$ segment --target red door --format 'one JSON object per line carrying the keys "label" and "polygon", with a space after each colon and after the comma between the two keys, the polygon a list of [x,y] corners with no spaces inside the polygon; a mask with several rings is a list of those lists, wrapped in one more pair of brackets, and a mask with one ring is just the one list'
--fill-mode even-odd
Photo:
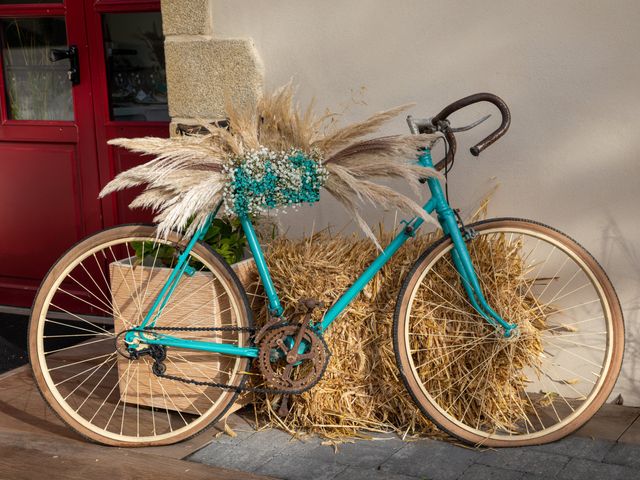
{"label": "red door", "polygon": [[[140,156],[121,149],[108,146],[107,141],[114,138],[151,136],[164,137],[169,135],[163,34],[159,1],[96,1],[86,0],[86,8],[90,47],[102,55],[92,55],[91,68],[94,78],[94,105],[98,161],[102,186],[117,173],[145,161]],[[148,212],[128,210],[128,205],[135,195],[135,191],[127,191],[103,200],[104,222],[106,226],[120,223],[150,221],[151,217]]]}
{"label": "red door", "polygon": [[[24,0],[18,4],[0,3],[0,213],[0,306],[30,307],[36,289],[47,270],[68,247],[89,234],[115,224],[150,219],[144,212],[131,212],[125,207],[133,194],[129,193],[98,201],[98,191],[118,172],[141,162],[139,157],[107,146],[107,139],[123,136],[167,136],[168,126],[163,46],[159,1],[71,0],[26,5]],[[67,74],[74,65],[78,71],[73,75]],[[50,61],[51,50],[59,61]],[[76,46],[75,57],[69,46]]]}

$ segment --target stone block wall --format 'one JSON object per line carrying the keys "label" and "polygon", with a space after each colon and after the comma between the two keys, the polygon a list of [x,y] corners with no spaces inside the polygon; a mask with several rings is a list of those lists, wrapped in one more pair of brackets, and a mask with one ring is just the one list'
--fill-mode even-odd
{"label": "stone block wall", "polygon": [[168,91],[169,112],[172,119],[171,134],[176,134],[177,123],[196,124],[202,120],[212,121],[224,118],[224,107],[227,101],[240,108],[254,104],[262,93],[263,81],[263,66],[252,40],[248,38],[219,38],[215,36],[211,0],[162,0],[161,4],[165,42],[166,71]]}

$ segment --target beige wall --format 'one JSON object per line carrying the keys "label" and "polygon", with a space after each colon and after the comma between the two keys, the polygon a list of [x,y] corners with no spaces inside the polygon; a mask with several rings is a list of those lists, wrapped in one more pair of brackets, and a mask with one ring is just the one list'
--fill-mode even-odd
{"label": "beige wall", "polygon": [[[497,181],[501,185],[490,206],[490,215],[508,215],[535,219],[556,226],[581,242],[605,266],[620,294],[627,321],[627,356],[615,394],[622,393],[626,404],[640,405],[640,199],[640,54],[640,2],[619,0],[611,2],[573,1],[343,1],[246,0],[242,2],[210,0],[215,38],[252,38],[265,69],[266,88],[278,86],[293,76],[299,85],[303,101],[316,96],[320,108],[345,109],[345,122],[377,110],[411,101],[418,103],[410,112],[418,116],[430,116],[447,103],[470,93],[489,90],[503,97],[512,108],[513,122],[509,134],[477,159],[468,155],[468,147],[496,126],[496,117],[471,133],[460,135],[460,153],[450,184],[452,204],[468,210]],[[318,227],[330,223],[341,227],[347,219],[334,202],[326,198],[316,208],[283,217],[292,234]],[[473,108],[454,118],[461,122],[476,119],[485,108]],[[404,131],[406,127],[399,118],[388,132]],[[377,221],[381,213],[372,211],[368,220]],[[365,101],[367,105],[354,105],[352,98]]]}

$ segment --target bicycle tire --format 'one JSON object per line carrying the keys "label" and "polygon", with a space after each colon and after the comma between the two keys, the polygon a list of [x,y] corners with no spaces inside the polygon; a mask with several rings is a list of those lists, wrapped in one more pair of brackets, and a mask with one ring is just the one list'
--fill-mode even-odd
{"label": "bicycle tire", "polygon": [[[448,237],[440,239],[422,254],[406,277],[399,293],[394,316],[394,347],[401,378],[418,408],[440,428],[465,443],[490,447],[511,447],[542,444],[560,439],[576,430],[593,416],[610,395],[621,367],[624,345],[624,328],[622,312],[615,290],[601,266],[582,246],[557,230],[537,222],[513,218],[483,220],[469,226],[478,234],[467,245],[490,305],[509,322],[508,312],[515,316],[520,302],[539,302],[535,328],[520,325],[520,342],[540,341],[541,351],[530,356],[532,365],[524,364],[516,371],[514,356],[501,361],[509,348],[512,353],[517,347],[506,347],[509,341],[497,335],[489,336],[483,333],[493,329],[468,305],[464,305],[457,295],[465,295],[460,283],[446,286],[445,291],[458,294],[453,296],[458,320],[434,322],[443,339],[443,346],[437,346],[438,339],[431,334],[431,347],[423,349],[411,347],[411,342],[422,347],[424,340],[412,340],[411,328],[417,329],[418,323],[435,319],[436,303],[415,303],[418,321],[411,321],[413,303],[428,297],[436,297],[434,289],[446,283],[442,277],[445,266],[457,278],[447,254],[453,245]],[[489,260],[480,270],[476,264],[483,248],[492,255],[501,237],[502,245],[519,246],[516,255],[521,256],[525,235],[536,240],[535,249],[529,251],[526,262],[532,262],[528,272],[536,272],[536,277],[512,276],[513,284],[522,283],[505,305],[500,305],[494,290],[508,284],[508,275]],[[506,368],[511,375],[519,374],[527,377],[514,390],[524,406],[509,419],[497,421],[482,411],[491,399],[486,393],[492,391],[489,385]],[[583,276],[599,298],[567,309],[557,305],[561,299],[587,295],[588,287],[574,287]],[[582,319],[572,323],[558,323],[571,310],[572,318],[587,308],[594,310],[600,305],[603,321],[595,318]],[[570,275],[571,262],[579,268],[550,301],[542,300],[549,288]],[[553,246],[545,263],[534,261],[541,243]],[[555,274],[546,266],[551,258],[563,254],[567,257]],[[447,369],[466,369],[467,374],[446,383]],[[487,352],[492,348],[490,357],[479,364],[470,363],[476,356]],[[496,366],[491,372],[488,365],[479,372],[473,371],[486,363]],[[419,308],[427,308],[433,315],[419,315]],[[575,378],[562,378],[558,372],[573,373]],[[586,373],[596,365],[601,369],[592,376]],[[455,405],[445,405],[447,396],[456,400]],[[428,289],[427,297],[420,297],[421,288]],[[606,335],[598,330],[601,322],[606,327]],[[593,343],[603,341],[602,345],[585,343],[585,336]],[[514,235],[520,235],[517,245],[513,240]],[[589,365],[584,370],[574,363]],[[494,288],[489,288],[490,279],[495,282]],[[476,325],[479,318],[485,327]],[[474,418],[470,413],[475,411],[480,412]],[[505,241],[507,232],[512,240]],[[461,320],[466,330],[460,330]],[[425,363],[416,363],[426,358]]]}
{"label": "bicycle tire", "polygon": [[[165,242],[157,239],[155,227],[146,225],[125,225],[103,230],[81,241],[69,249],[51,268],[45,277],[35,298],[29,325],[29,353],[35,382],[45,401],[62,420],[75,431],[91,441],[114,446],[151,446],[172,444],[192,437],[224,416],[237,397],[237,391],[221,389],[214,399],[211,390],[200,389],[198,394],[183,390],[191,387],[181,384],[177,387],[167,387],[160,382],[170,382],[155,378],[140,364],[135,368],[138,378],[135,389],[127,372],[127,381],[124,387],[120,382],[125,374],[119,374],[122,361],[131,368],[134,361],[121,358],[116,354],[105,376],[109,377],[114,385],[112,391],[105,395],[103,402],[109,401],[109,407],[117,398],[118,402],[111,415],[110,422],[122,403],[122,408],[120,432],[110,431],[109,422],[104,429],[88,420],[89,414],[81,414],[84,405],[91,406],[90,393],[78,410],[71,406],[71,401],[61,395],[61,388],[65,387],[68,394],[75,376],[63,381],[57,379],[53,382],[54,370],[60,371],[83,363],[83,359],[71,361],[58,358],[54,368],[53,357],[72,352],[76,356],[90,354],[78,353],[83,350],[98,352],[107,351],[102,358],[112,359],[114,353],[106,345],[111,343],[105,337],[104,341],[91,339],[110,334],[115,339],[115,327],[108,328],[105,323],[100,323],[85,313],[75,313],[57,305],[59,298],[81,304],[93,303],[93,309],[103,310],[103,318],[109,319],[105,314],[111,313],[114,320],[119,315],[124,319],[123,301],[115,299],[112,275],[107,279],[95,253],[109,249],[111,254],[121,251],[131,252],[129,242],[164,242],[168,248],[178,249],[184,247],[184,240],[176,233],[171,233]],[[208,276],[198,279],[201,290],[207,291],[211,285],[218,285],[221,299],[211,299],[211,303],[228,302],[232,312],[223,318],[232,318],[239,328],[253,327],[253,318],[244,288],[233,271],[221,256],[202,243],[196,243],[192,251],[192,258],[202,266],[195,276],[202,274]],[[214,375],[205,369],[214,369],[211,359],[218,359],[219,373],[229,376],[226,382],[240,387],[244,385],[249,364],[249,358],[235,357],[232,361],[204,354],[205,361],[200,366],[178,351],[174,357],[174,365],[191,366],[204,375]],[[51,335],[55,337],[85,336],[90,338],[76,346],[64,347],[58,350],[46,351],[45,329],[49,328],[48,323],[57,329],[72,329],[73,335]],[[104,282],[96,275],[96,284],[83,296],[89,299],[81,302],[79,293],[70,294],[65,282],[85,274],[80,268],[81,265],[90,279],[89,270],[103,273]],[[157,286],[150,280],[161,273],[150,269],[143,296],[142,289],[135,288],[136,295],[131,294],[131,303],[138,302],[137,318],[143,318],[146,299],[152,297],[151,292]],[[156,417],[148,418],[150,410],[152,416],[163,409],[156,404],[161,400],[153,398],[153,391],[162,391],[165,409],[161,415],[166,416],[170,431],[160,432],[160,420]],[[131,396],[135,390],[137,394],[137,432],[133,434],[130,427],[124,427],[127,410],[136,404]],[[140,413],[153,423],[153,431],[141,435]],[[250,341],[248,331],[237,330],[238,344],[248,345]],[[177,403],[173,403],[166,388],[180,391],[183,398]],[[145,391],[146,399],[141,401],[143,389],[139,388],[140,371],[150,387]],[[180,416],[185,424],[174,430],[172,426],[172,418]],[[204,294],[199,308],[209,313],[211,308]],[[130,274],[129,279],[144,278],[146,265],[138,272]],[[185,307],[169,303],[162,312],[174,307],[179,313],[185,311]],[[76,391],[90,390],[92,384],[76,386]],[[114,261],[107,259],[110,268],[118,268],[114,254]],[[150,357],[144,357],[145,365],[151,370]],[[93,390],[107,390],[99,382]],[[95,259],[96,266],[83,262],[91,258]],[[224,373],[221,369],[223,364],[230,365]],[[188,313],[184,313],[181,319],[193,317]],[[99,373],[96,378],[103,373],[100,367],[94,366]],[[180,302],[194,301],[184,296]],[[110,313],[105,305],[112,301]],[[175,298],[181,286],[179,285],[171,301]],[[212,404],[203,403],[205,396]],[[183,283],[185,289],[194,284]],[[85,366],[93,358],[84,359]],[[218,307],[219,316],[225,313]],[[82,371],[77,381],[84,378]],[[115,379],[112,370],[118,372]],[[60,320],[67,315],[68,320]],[[186,310],[192,311],[191,305]],[[90,370],[91,376],[96,372]],[[116,348],[114,339],[113,350]]]}

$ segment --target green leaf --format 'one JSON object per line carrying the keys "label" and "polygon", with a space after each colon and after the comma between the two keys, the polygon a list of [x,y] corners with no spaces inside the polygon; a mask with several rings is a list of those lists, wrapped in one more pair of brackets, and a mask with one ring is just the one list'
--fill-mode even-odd
{"label": "green leaf", "polygon": [[[238,218],[229,219],[215,218],[203,238],[203,242],[208,245],[222,256],[227,263],[232,264],[242,260],[247,242],[240,222]],[[168,267],[175,262],[174,255],[175,250],[172,246],[154,244],[154,242],[132,242],[132,247],[138,260],[143,261],[143,251],[145,257],[150,256],[157,259],[157,261]],[[190,264],[195,268],[201,268],[202,264],[191,259]]]}

